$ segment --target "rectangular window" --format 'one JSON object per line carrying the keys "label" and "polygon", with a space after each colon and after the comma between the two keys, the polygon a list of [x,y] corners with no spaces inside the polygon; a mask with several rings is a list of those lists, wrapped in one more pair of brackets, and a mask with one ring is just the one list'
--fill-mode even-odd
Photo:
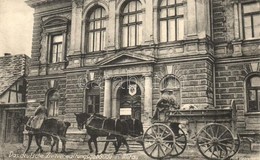
{"label": "rectangular window", "polygon": [[260,38],[260,2],[254,2],[256,3],[243,4],[243,19],[244,37],[245,39],[258,38]]}
{"label": "rectangular window", "polygon": [[248,106],[248,112],[260,112],[260,78],[259,76],[255,76],[251,78],[250,78],[247,83],[247,88],[248,86],[247,90]]}
{"label": "rectangular window", "polygon": [[87,96],[87,112],[90,113],[99,113],[99,107],[100,99],[99,95],[91,95]]}
{"label": "rectangular window", "polygon": [[184,36],[184,9],[182,1],[174,0],[162,0],[159,11],[160,31],[160,42],[170,42],[179,40],[183,40]]}
{"label": "rectangular window", "polygon": [[51,37],[51,47],[50,62],[53,63],[61,62],[62,60],[62,51],[63,39],[63,35],[59,34],[61,35],[55,35]]}

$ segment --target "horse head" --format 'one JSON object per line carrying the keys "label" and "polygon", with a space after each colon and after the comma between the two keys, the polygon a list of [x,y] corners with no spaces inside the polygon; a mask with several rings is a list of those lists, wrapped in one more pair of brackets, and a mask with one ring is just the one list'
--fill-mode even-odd
{"label": "horse head", "polygon": [[86,113],[73,113],[75,114],[78,127],[79,130],[82,130],[84,125],[91,116],[90,114]]}

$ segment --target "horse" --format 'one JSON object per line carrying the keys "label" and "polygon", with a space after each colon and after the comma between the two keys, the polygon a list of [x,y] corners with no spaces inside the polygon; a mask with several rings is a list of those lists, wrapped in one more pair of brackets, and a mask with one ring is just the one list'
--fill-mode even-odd
{"label": "horse", "polygon": [[92,154],[93,150],[91,146],[91,142],[93,142],[95,147],[95,153],[97,156],[98,152],[97,141],[97,137],[107,137],[107,139],[112,139],[116,138],[117,140],[117,145],[116,142],[113,142],[115,149],[114,155],[115,153],[116,155],[118,151],[122,143],[122,142],[126,144],[127,148],[127,152],[129,152],[129,147],[125,139],[122,135],[124,134],[124,130],[126,129],[126,125],[123,125],[123,124],[120,119],[113,119],[105,117],[99,114],[91,114],[93,115],[86,113],[75,113],[76,119],[78,126],[79,130],[83,129],[84,125],[87,130],[87,134],[91,137],[88,141],[89,149]]}
{"label": "horse", "polygon": [[[127,119],[125,119],[121,120],[122,123],[125,128],[123,130],[121,134],[125,135],[126,136],[128,135],[132,137],[137,137],[143,135],[143,126],[141,121],[137,119],[129,118]],[[129,146],[127,142],[124,137],[122,143],[125,144],[127,149],[126,153],[129,153]],[[106,141],[103,152],[101,153],[105,153],[106,151],[106,149],[109,143],[109,141]],[[142,145],[143,145],[143,142],[141,141],[136,141],[139,143]]]}
{"label": "horse", "polygon": [[[65,152],[65,145],[66,143],[65,138],[68,127],[71,125],[70,122],[58,120],[53,118],[51,118],[43,121],[43,123],[40,129],[38,130],[33,129],[28,126],[25,127],[25,128],[28,132],[28,145],[24,153],[26,153],[29,151],[31,144],[33,136],[35,136],[35,140],[38,148],[36,149],[35,153],[39,152],[37,151],[43,152],[43,150],[41,146],[42,137],[45,136],[45,137],[53,139],[53,143],[51,145],[51,150],[49,151],[53,152],[53,148],[56,144],[56,151],[54,152],[58,152],[59,144],[59,138],[61,139],[62,143],[62,151],[60,152]],[[29,118],[28,115],[21,120],[22,124],[26,124],[28,122]]]}

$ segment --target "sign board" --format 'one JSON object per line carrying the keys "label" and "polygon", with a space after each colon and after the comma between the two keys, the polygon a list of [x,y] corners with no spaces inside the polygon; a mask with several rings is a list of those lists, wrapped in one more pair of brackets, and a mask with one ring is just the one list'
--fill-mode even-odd
{"label": "sign board", "polygon": [[120,115],[131,115],[132,113],[132,112],[131,108],[120,108]]}

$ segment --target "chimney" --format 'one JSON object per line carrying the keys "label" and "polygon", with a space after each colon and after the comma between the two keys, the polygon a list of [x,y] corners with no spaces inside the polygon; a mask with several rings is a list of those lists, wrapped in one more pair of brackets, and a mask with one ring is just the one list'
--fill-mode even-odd
{"label": "chimney", "polygon": [[11,56],[11,53],[4,53],[4,56]]}

